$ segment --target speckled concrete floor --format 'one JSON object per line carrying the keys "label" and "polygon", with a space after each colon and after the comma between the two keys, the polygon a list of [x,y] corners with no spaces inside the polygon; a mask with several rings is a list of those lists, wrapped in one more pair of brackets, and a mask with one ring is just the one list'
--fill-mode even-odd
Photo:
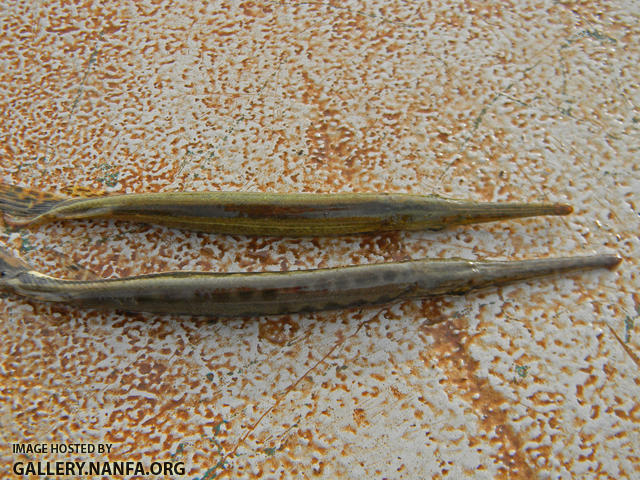
{"label": "speckled concrete floor", "polygon": [[[566,201],[576,208],[570,217],[539,218],[430,232],[308,239],[268,239],[193,233],[121,222],[67,222],[0,234],[0,241],[17,251],[40,271],[73,278],[87,270],[104,278],[177,269],[228,271],[286,270],[426,257],[515,258],[617,251],[625,260],[619,269],[523,283],[468,295],[319,314],[217,321],[189,317],[98,312],[28,302],[4,295],[0,308],[0,470],[27,457],[11,453],[10,442],[114,443],[112,454],[77,458],[185,462],[188,478],[636,478],[640,476],[639,287],[638,154],[640,142],[640,3],[631,1],[415,2],[156,2],[6,2],[0,10],[0,159],[0,180],[49,191],[146,192],[188,190],[297,191],[313,192],[374,191],[429,193],[478,200]],[[34,456],[32,460],[70,460],[68,455]]]}

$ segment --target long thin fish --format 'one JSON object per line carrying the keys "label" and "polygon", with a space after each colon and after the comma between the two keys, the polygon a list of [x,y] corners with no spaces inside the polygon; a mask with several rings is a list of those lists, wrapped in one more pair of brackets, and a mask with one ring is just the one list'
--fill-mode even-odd
{"label": "long thin fish", "polygon": [[173,313],[212,316],[248,316],[281,314],[336,309],[393,302],[400,300],[446,294],[458,294],[473,289],[574,270],[606,267],[613,268],[620,262],[619,256],[606,254],[591,256],[510,261],[424,260],[285,272],[247,273],[220,273],[172,272],[123,278],[88,281],[61,280],[32,270],[22,261],[5,253],[0,253],[0,288],[34,300],[61,302],[82,306],[140,312]]}
{"label": "long thin fish", "polygon": [[289,193],[205,192],[130,194],[83,198],[68,198],[0,183],[0,211],[4,212],[8,224],[15,226],[27,226],[68,219],[118,219],[138,222],[153,223],[193,230],[230,234],[262,235],[311,236],[337,235],[404,230],[438,229],[449,226],[542,215],[565,215],[572,212],[572,208],[564,204],[538,203],[479,203],[470,201],[447,199],[433,195],[358,193],[319,194]]}

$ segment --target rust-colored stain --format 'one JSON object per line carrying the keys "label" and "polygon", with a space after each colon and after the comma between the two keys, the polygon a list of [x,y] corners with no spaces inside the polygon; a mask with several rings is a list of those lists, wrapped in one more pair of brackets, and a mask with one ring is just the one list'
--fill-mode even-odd
{"label": "rust-colored stain", "polygon": [[368,422],[366,418],[366,411],[361,408],[357,408],[353,410],[353,419],[356,424],[360,427],[368,424]]}
{"label": "rust-colored stain", "polygon": [[[437,231],[323,238],[260,238],[206,234],[125,222],[63,222],[20,230],[3,221],[0,241],[44,273],[73,279],[108,278],[178,269],[208,271],[277,271],[435,257],[510,258],[579,254],[608,248],[625,258],[617,272],[593,272],[452,296],[359,309],[269,318],[215,319],[92,311],[29,302],[2,294],[0,318],[0,427],[6,442],[113,443],[113,452],[79,460],[184,461],[186,478],[505,478],[638,478],[640,299],[637,193],[637,85],[640,45],[631,1],[500,4],[475,1],[400,2],[366,1],[357,5],[332,2],[248,1],[217,4],[200,0],[183,4],[161,0],[153,3],[86,2],[79,6],[20,1],[6,8],[2,23],[0,105],[5,120],[0,127],[1,181],[66,196],[168,191],[351,192],[404,192],[486,200],[569,202],[575,213],[564,218],[535,218]],[[28,459],[3,447],[0,457],[3,466]],[[69,461],[69,455],[32,456],[32,460]],[[2,478],[18,477],[5,467]]]}
{"label": "rust-colored stain", "polygon": [[273,319],[267,319],[260,321],[258,326],[259,332],[259,338],[274,344],[281,346],[294,339],[299,328],[299,324],[289,316],[279,316],[279,318]]}
{"label": "rust-colored stain", "polygon": [[493,460],[498,466],[497,476],[503,477],[528,479],[538,477],[538,472],[533,468],[523,450],[524,443],[509,423],[508,415],[503,406],[508,405],[508,400],[501,394],[492,388],[487,378],[479,377],[477,373],[480,363],[472,358],[466,350],[467,345],[471,339],[465,329],[465,322],[458,319],[427,327],[426,332],[434,336],[434,345],[425,356],[425,363],[436,362],[441,369],[445,371],[448,380],[445,388],[448,394],[462,398],[472,405],[473,410],[478,419],[482,434],[469,436],[469,447],[490,443],[496,447],[497,453]]}

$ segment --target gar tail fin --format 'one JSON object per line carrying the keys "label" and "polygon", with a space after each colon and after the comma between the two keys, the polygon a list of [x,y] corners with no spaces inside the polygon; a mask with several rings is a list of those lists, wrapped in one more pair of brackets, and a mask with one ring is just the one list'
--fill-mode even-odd
{"label": "gar tail fin", "polygon": [[0,183],[0,210],[5,216],[6,223],[11,226],[22,226],[27,224],[34,218],[50,210],[59,204],[69,199],[59,195],[43,192],[37,190],[15,186],[4,183]]}
{"label": "gar tail fin", "polygon": [[2,246],[0,246],[0,283],[4,280],[11,278],[22,272],[30,270],[32,269],[25,261],[11,253],[9,250]]}

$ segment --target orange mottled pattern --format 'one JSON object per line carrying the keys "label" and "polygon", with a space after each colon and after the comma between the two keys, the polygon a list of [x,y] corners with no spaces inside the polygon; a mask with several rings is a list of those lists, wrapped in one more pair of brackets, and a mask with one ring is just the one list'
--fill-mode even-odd
{"label": "orange mottled pattern", "polygon": [[[331,192],[406,192],[483,200],[568,202],[576,209],[569,217],[542,217],[427,232],[303,239],[213,235],[117,221],[76,221],[19,229],[3,226],[0,241],[42,272],[67,278],[109,278],[171,270],[228,271],[276,271],[433,257],[512,259],[617,251],[624,259],[619,268],[522,283],[469,294],[327,313],[223,320],[167,315],[136,315],[34,303],[3,293],[0,305],[0,477],[16,479],[15,462],[87,460],[185,462],[185,479],[260,478],[490,479],[573,478],[640,478],[640,319],[639,236],[640,57],[639,4],[631,0],[494,2],[446,0],[408,2],[186,1],[8,2],[0,10],[0,182],[62,195],[188,191]],[[12,444],[111,443],[110,454],[19,454]]]}

